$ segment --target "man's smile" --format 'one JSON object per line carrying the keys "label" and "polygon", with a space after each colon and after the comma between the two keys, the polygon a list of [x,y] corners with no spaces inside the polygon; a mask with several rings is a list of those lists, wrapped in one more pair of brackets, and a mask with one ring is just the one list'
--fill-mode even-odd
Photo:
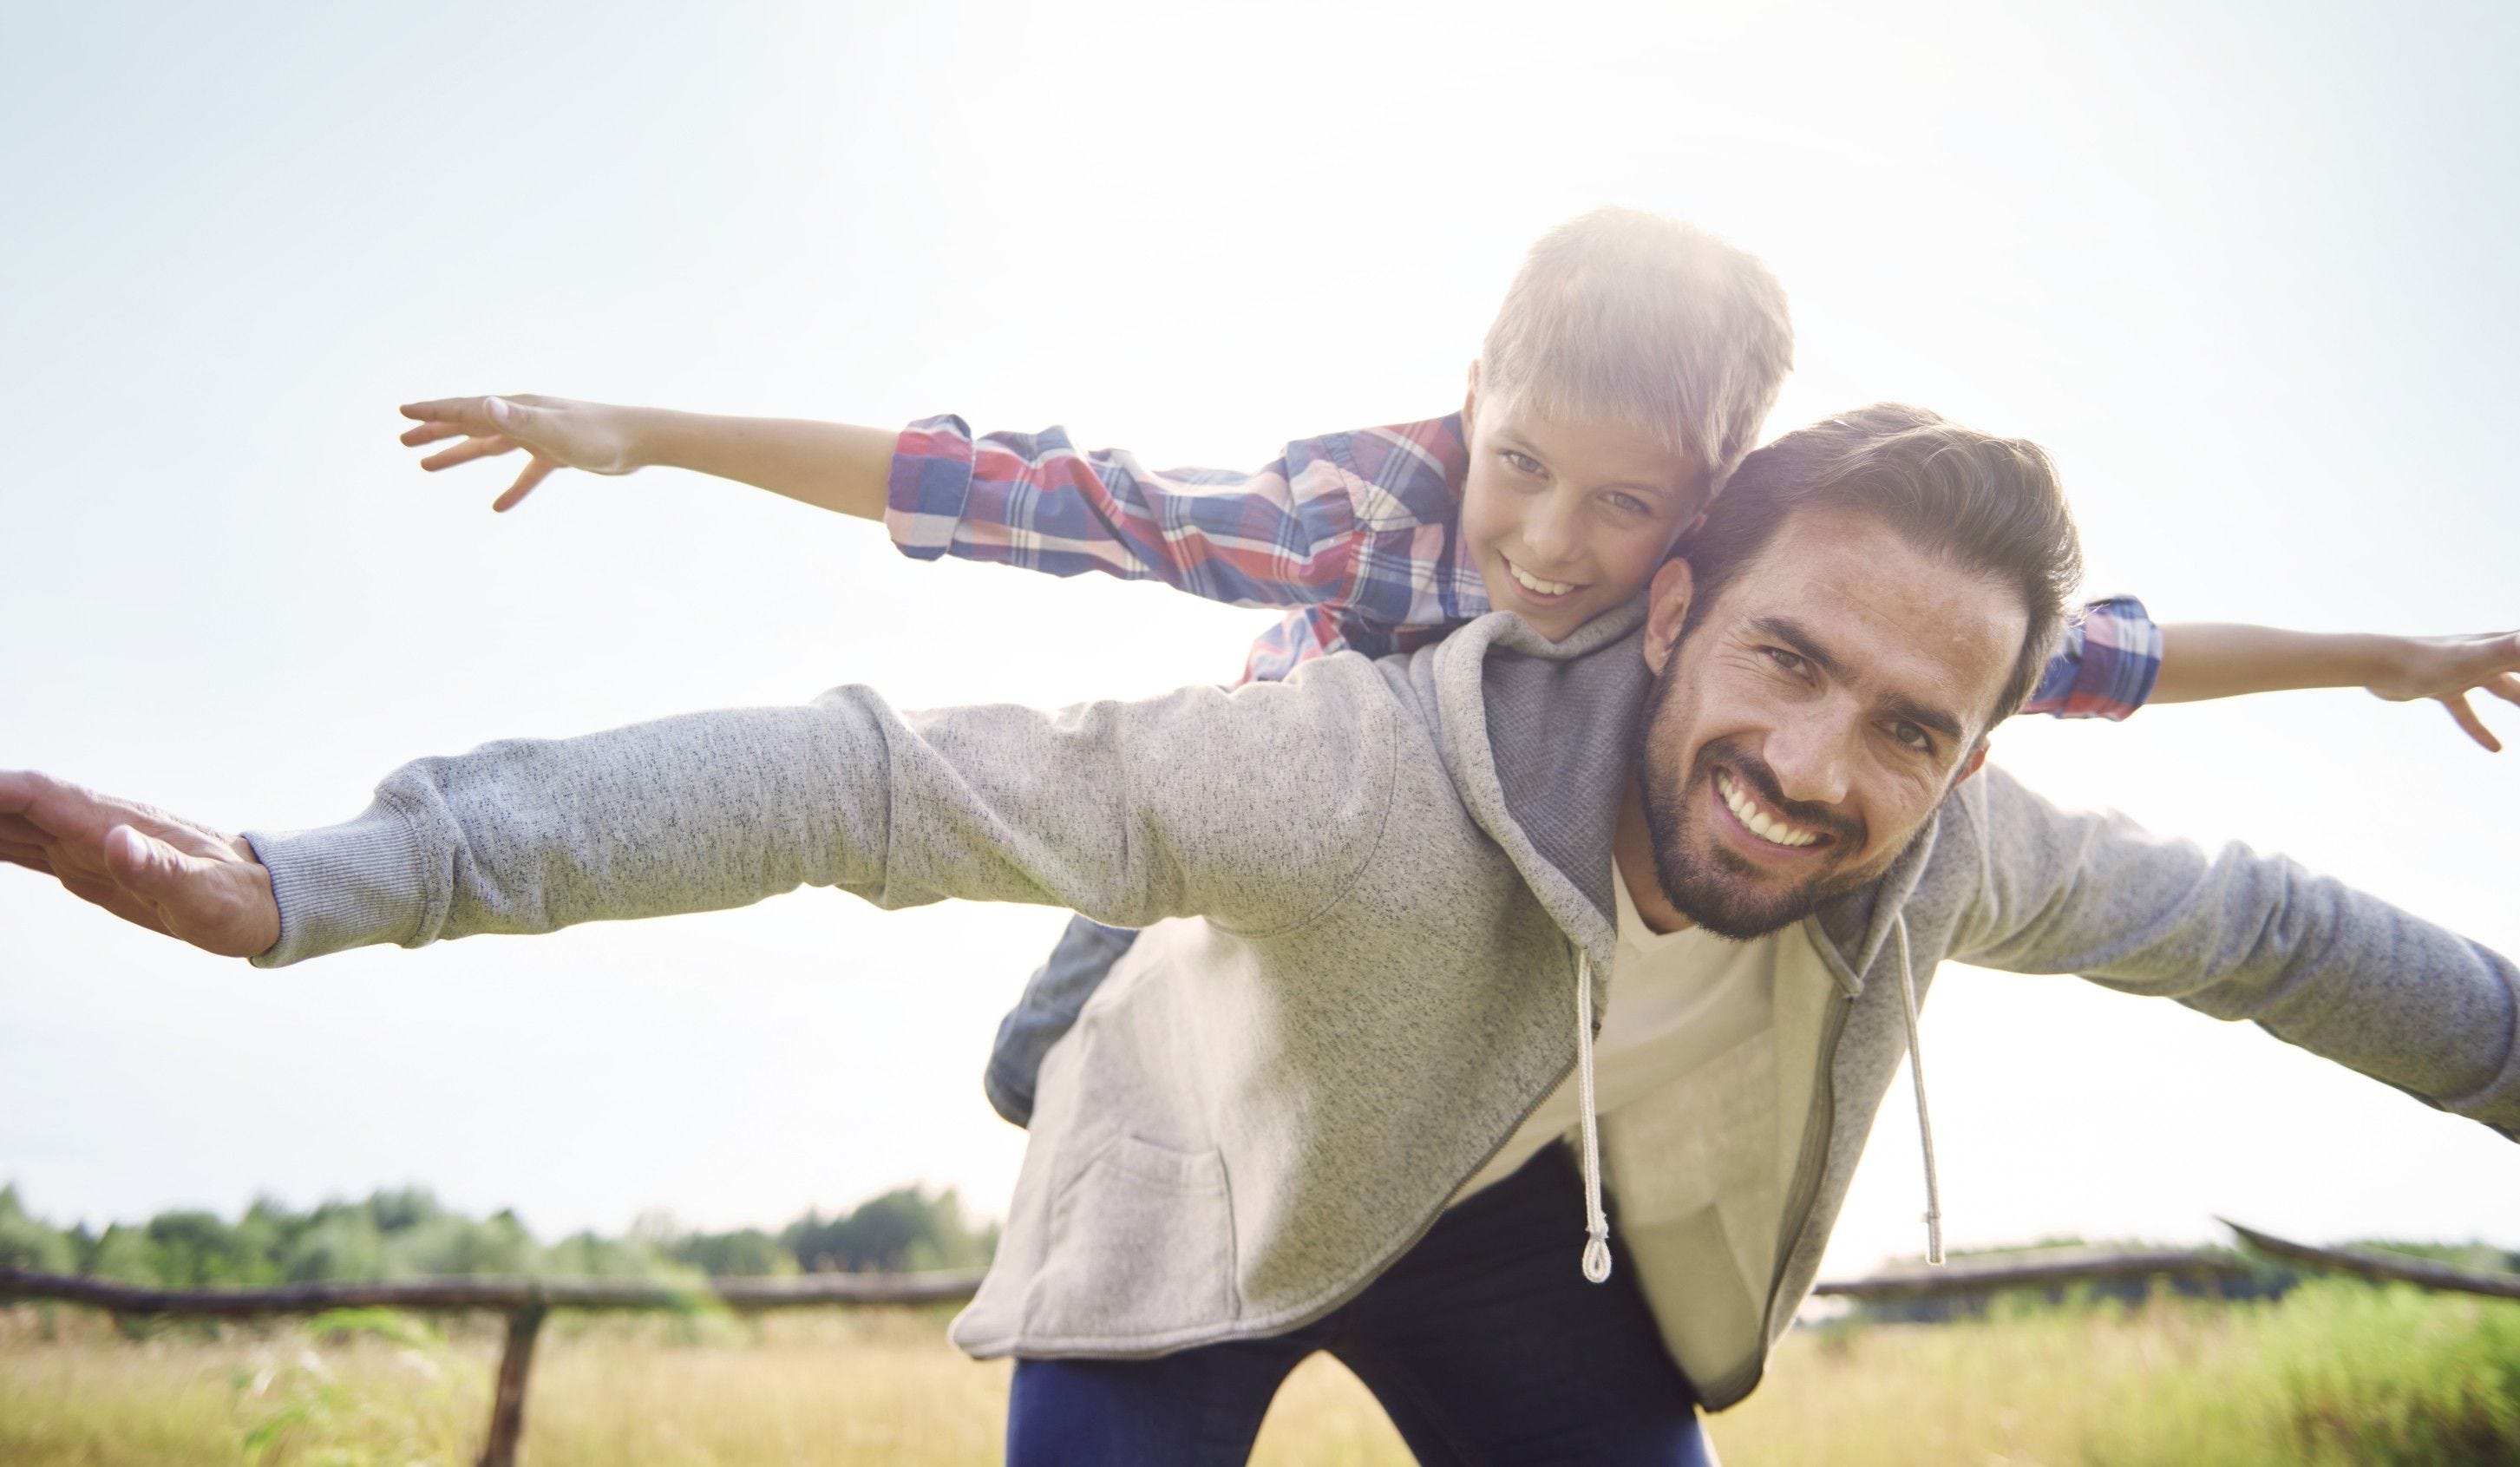
{"label": "man's smile", "polygon": [[1710,785],[1721,812],[1718,824],[1729,824],[1735,837],[1734,844],[1770,860],[1798,860],[1815,853],[1834,840],[1828,833],[1790,821],[1720,766],[1712,772]]}

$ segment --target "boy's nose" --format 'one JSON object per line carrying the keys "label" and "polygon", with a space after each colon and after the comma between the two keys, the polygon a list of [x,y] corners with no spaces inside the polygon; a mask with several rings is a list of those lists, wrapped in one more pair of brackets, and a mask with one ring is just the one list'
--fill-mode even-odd
{"label": "boy's nose", "polygon": [[1524,568],[1537,575],[1572,570],[1573,552],[1580,546],[1573,506],[1563,501],[1564,496],[1550,493],[1532,505],[1522,527],[1522,537],[1527,554],[1538,563]]}

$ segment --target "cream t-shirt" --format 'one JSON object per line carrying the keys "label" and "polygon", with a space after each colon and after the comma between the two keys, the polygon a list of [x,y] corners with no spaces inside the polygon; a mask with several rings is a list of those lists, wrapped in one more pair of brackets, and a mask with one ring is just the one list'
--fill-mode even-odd
{"label": "cream t-shirt", "polygon": [[[1616,951],[1600,1029],[1595,1040],[1596,1097],[1604,1117],[1723,1053],[1770,1025],[1777,947],[1775,936],[1738,942],[1691,927],[1664,935],[1649,930],[1635,908],[1624,875],[1613,868],[1618,921]],[[1454,1197],[1456,1202],[1512,1173],[1545,1146],[1579,1129],[1580,1094],[1576,1076],[1570,1072],[1494,1156]],[[1567,1025],[1575,1024],[1575,993],[1564,994]]]}

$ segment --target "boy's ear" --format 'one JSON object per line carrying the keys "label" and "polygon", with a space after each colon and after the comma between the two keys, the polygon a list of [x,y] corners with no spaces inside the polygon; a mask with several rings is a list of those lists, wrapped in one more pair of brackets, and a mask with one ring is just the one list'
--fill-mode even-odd
{"label": "boy's ear", "polygon": [[1479,375],[1479,361],[1474,357],[1467,367],[1465,394],[1462,411],[1463,423],[1463,435],[1466,439],[1474,431],[1478,396]]}
{"label": "boy's ear", "polygon": [[1685,558],[1674,557],[1665,561],[1649,583],[1647,617],[1642,652],[1651,672],[1660,675],[1680,638],[1693,596],[1693,572]]}

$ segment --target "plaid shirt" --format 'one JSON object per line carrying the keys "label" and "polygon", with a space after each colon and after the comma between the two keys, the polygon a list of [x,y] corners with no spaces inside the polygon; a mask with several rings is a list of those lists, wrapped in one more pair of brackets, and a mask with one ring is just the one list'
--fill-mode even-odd
{"label": "plaid shirt", "polygon": [[[1418,423],[1338,433],[1289,443],[1279,459],[1253,473],[1193,469],[1149,471],[1124,450],[1077,451],[1063,430],[976,436],[951,415],[922,420],[900,434],[890,471],[886,527],[898,548],[915,558],[962,557],[1067,575],[1094,571],[1133,579],[1154,579],[1214,601],[1288,609],[1282,621],[1253,644],[1242,679],[1274,681],[1312,658],[1344,648],[1377,656],[1426,645],[1492,608],[1459,531],[1460,491],[1468,458],[1459,414]],[[2161,634],[2135,598],[2119,596],[2083,608],[2023,711],[2124,719],[2149,696],[2160,664]]]}

